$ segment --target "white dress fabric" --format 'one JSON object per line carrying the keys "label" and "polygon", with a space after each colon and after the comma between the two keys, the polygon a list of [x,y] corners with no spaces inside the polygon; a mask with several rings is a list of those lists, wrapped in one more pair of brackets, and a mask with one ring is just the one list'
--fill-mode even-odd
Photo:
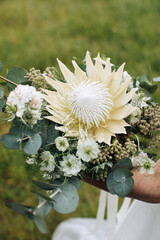
{"label": "white dress fabric", "polygon": [[[102,219],[104,215],[101,211],[105,207],[103,206],[101,208],[99,211],[101,216],[97,216],[99,220],[91,218],[73,218],[65,221],[60,224],[55,231],[52,237],[52,240],[160,240],[160,204],[154,204],[146,203],[141,201],[135,200],[130,204],[131,199],[125,198],[121,208],[118,213],[115,214],[115,227],[114,224],[114,208],[115,202],[119,203],[118,202],[115,195],[108,194],[107,198],[108,198],[107,210],[109,213],[107,220]],[[100,205],[103,205],[102,199],[100,199]],[[110,208],[113,203],[113,209]]]}

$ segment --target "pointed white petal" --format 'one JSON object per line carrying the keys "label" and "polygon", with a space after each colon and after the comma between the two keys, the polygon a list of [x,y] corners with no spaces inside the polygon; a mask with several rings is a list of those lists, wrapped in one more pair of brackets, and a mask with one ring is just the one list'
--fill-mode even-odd
{"label": "pointed white petal", "polygon": [[116,109],[121,107],[128,103],[130,101],[137,90],[137,88],[132,89],[129,93],[123,95],[118,98],[117,97],[114,101],[114,107],[112,108]]}
{"label": "pointed white petal", "polygon": [[64,77],[67,82],[70,86],[74,86],[75,84],[75,76],[62,62],[58,59],[57,59],[59,66]]}
{"label": "pointed white petal", "polygon": [[124,120],[114,120],[110,121],[107,121],[107,128],[108,130],[117,134],[126,134],[126,131],[124,127],[129,126]]}
{"label": "pointed white petal", "polygon": [[113,95],[116,93],[120,86],[120,85],[122,78],[123,71],[125,63],[124,63],[118,68],[117,72],[115,72],[113,81],[111,83],[110,88]]}
{"label": "pointed white petal", "polygon": [[89,53],[87,50],[86,57],[86,69],[88,77],[91,78],[93,73],[93,70],[94,66]]}
{"label": "pointed white petal", "polygon": [[75,61],[72,61],[72,63],[75,69],[75,73],[76,81],[77,83],[81,83],[82,81],[86,81],[87,79],[86,73],[81,69],[80,68]]}

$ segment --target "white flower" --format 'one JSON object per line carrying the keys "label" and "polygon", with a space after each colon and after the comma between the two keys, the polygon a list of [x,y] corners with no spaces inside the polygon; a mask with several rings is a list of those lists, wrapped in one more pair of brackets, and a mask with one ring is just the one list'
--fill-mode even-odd
{"label": "white flower", "polygon": [[28,124],[33,125],[37,123],[37,120],[40,120],[41,113],[42,101],[43,101],[41,93],[36,91],[35,87],[27,85],[23,85],[19,84],[13,91],[11,91],[7,99],[6,105],[7,105],[6,111],[15,117],[16,116],[22,120],[25,124]]}
{"label": "white flower", "polygon": [[58,60],[59,65],[66,82],[62,82],[57,80],[54,80],[46,76],[45,79],[55,90],[51,91],[43,89],[44,93],[43,97],[49,104],[47,107],[47,111],[52,115],[45,117],[61,125],[57,129],[65,133],[66,136],[72,136],[84,139],[83,133],[85,132],[87,137],[93,138],[96,142],[104,142],[109,145],[111,144],[111,137],[117,134],[126,134],[126,128],[128,125],[124,119],[137,109],[131,105],[127,105],[130,101],[137,90],[135,87],[129,93],[127,90],[130,79],[126,80],[125,82],[121,83],[124,66],[124,64],[117,69],[117,71],[112,71],[109,59],[107,59],[105,66],[101,63],[100,55],[98,54],[95,64],[91,60],[89,52],[86,53],[86,73],[79,67],[75,61],[72,62],[75,70],[75,73],[70,72],[68,68],[60,61]]}
{"label": "white flower", "polygon": [[60,161],[61,170],[63,171],[65,176],[77,176],[77,175],[81,170],[83,167],[83,165],[80,159],[79,159],[73,154],[68,154],[65,156],[63,156],[63,161]]}
{"label": "white flower", "polygon": [[130,124],[133,125],[139,121],[141,117],[141,111],[138,107],[137,110],[136,110],[132,113],[131,114],[129,117],[130,120],[129,121]]}
{"label": "white flower", "polygon": [[69,146],[69,144],[66,138],[64,137],[57,137],[55,140],[56,147],[58,150],[63,152],[66,151],[66,150]]}
{"label": "white flower", "polygon": [[92,159],[97,158],[98,155],[100,151],[98,147],[98,145],[93,139],[89,139],[85,141],[79,141],[77,148],[77,154],[79,158],[86,162],[88,162]]}
{"label": "white flower", "polygon": [[28,157],[27,156],[26,163],[32,165],[33,164],[37,164],[36,159],[36,154],[34,154],[32,155]]}
{"label": "white flower", "polygon": [[47,171],[49,172],[54,171],[55,167],[55,160],[53,155],[48,151],[45,151],[41,153],[41,157],[42,161],[40,164],[40,170],[43,171]]}
{"label": "white flower", "polygon": [[132,99],[131,104],[132,106],[142,108],[148,106],[147,101],[148,101],[152,98],[146,96],[144,93],[136,93],[138,94],[135,93]]}
{"label": "white flower", "polygon": [[154,171],[153,167],[155,166],[155,162],[148,157],[147,153],[144,153],[142,150],[135,158],[133,155],[131,159],[133,167],[140,167],[140,171],[143,175],[144,172],[150,173],[148,174],[153,174],[154,172]]}

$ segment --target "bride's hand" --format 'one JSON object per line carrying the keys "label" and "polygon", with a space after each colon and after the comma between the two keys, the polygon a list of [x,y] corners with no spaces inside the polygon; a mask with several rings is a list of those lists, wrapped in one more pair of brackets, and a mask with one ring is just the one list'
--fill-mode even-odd
{"label": "bride's hand", "polygon": [[[134,185],[128,197],[134,198],[140,200],[151,203],[160,203],[160,160],[158,160],[155,167],[154,168],[154,174],[146,174],[148,173],[141,174],[139,168],[136,168],[132,169],[133,177],[134,181]],[[88,175],[86,177],[85,175],[84,181],[97,187],[103,190],[108,191],[107,187],[106,186],[106,182],[100,181],[102,180],[97,180]]]}

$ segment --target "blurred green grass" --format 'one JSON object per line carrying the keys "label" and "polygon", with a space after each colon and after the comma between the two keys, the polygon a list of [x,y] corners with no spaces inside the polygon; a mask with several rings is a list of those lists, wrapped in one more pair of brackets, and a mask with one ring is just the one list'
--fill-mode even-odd
{"label": "blurred green grass", "polygon": [[[6,0],[0,0],[0,59],[4,65],[4,73],[14,65],[21,66],[27,69],[34,67],[44,70],[46,66],[52,66],[56,64],[57,57],[65,63],[71,68],[71,61],[74,56],[83,60],[87,49],[95,56],[99,52],[105,54],[114,64],[119,65],[123,62],[126,62],[126,70],[133,76],[141,75],[146,72],[150,78],[155,77],[160,75],[160,47],[159,43],[160,35],[160,20],[159,16],[160,8],[160,4],[159,0],[106,0],[80,0],[76,1],[72,0],[16,0],[12,1]],[[25,240],[44,239],[50,239],[53,231],[59,222],[72,216],[83,217],[95,217],[98,200],[99,190],[95,188],[83,183],[80,191],[80,203],[76,212],[69,215],[63,215],[53,212],[47,217],[50,233],[46,236],[40,234],[31,221],[22,216],[14,213],[5,207],[4,203],[6,199],[15,199],[26,204],[38,203],[36,199],[29,191],[34,188],[31,182],[32,176],[28,175],[24,165],[24,158],[23,153],[16,151],[9,151],[0,145],[0,199],[1,203],[0,220],[0,239]],[[0,135],[8,130],[5,125],[0,125]],[[155,99],[160,102],[159,92],[156,93]]]}

